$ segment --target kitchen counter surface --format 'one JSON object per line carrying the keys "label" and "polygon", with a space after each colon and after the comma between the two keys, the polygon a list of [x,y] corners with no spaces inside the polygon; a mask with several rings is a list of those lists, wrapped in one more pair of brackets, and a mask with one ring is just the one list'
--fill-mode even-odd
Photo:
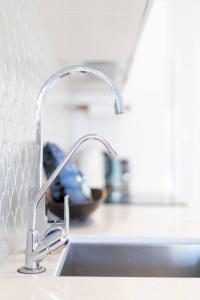
{"label": "kitchen counter surface", "polygon": [[[200,297],[200,279],[174,278],[104,278],[60,277],[56,276],[56,271],[60,258],[60,254],[55,255],[46,259],[42,264],[47,268],[47,272],[37,275],[25,275],[17,273],[16,269],[23,265],[24,257],[24,251],[20,249],[17,252],[10,255],[0,264],[0,299],[4,300],[13,299],[17,296],[19,300],[38,300],[49,299],[56,300],[71,299],[75,300],[122,299],[149,299],[158,300],[173,299],[180,300],[191,299]],[[91,220],[83,224],[72,224],[70,230],[70,234],[75,235],[100,235],[129,236],[136,238],[143,238],[148,237],[155,238],[179,238],[186,239],[191,238],[198,239],[200,236],[200,223],[199,210],[193,210],[183,206],[177,207],[168,207],[121,205],[104,205],[93,215]]]}

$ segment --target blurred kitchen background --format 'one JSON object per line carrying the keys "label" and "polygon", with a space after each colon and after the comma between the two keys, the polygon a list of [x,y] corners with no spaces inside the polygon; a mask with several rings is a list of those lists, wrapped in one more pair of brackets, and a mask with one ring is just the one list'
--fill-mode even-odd
{"label": "blurred kitchen background", "polygon": [[106,158],[100,145],[89,143],[81,148],[76,158],[79,166],[87,180],[89,187],[104,190],[107,185],[110,196],[107,200],[113,202],[131,203],[132,207],[138,205],[146,208],[162,206],[165,211],[169,207],[192,207],[197,213],[200,206],[200,57],[200,16],[200,0],[194,0],[89,0],[85,1],[75,0],[18,0],[1,0],[0,34],[0,213],[0,259],[10,252],[17,243],[18,237],[23,231],[25,236],[29,202],[29,190],[35,186],[34,178],[35,170],[39,167],[35,162],[36,101],[39,90],[47,78],[56,71],[67,66],[83,64],[100,69],[115,80],[123,96],[126,108],[126,114],[119,117],[114,115],[112,94],[105,84],[86,74],[70,76],[64,79],[51,90],[46,99],[43,112],[45,126],[44,139],[57,145],[66,152],[79,137],[87,133],[97,133],[108,139],[118,153],[120,162],[111,161]]}
{"label": "blurred kitchen background", "polygon": [[[56,143],[66,151],[77,138],[86,133],[95,132],[107,138],[119,154],[119,158],[126,163],[126,174],[121,179],[128,188],[130,196],[129,200],[136,204],[147,204],[172,205],[183,204],[195,206],[200,204],[199,178],[200,172],[199,148],[200,144],[199,102],[200,90],[199,82],[200,74],[200,57],[199,13],[200,4],[197,0],[187,1],[172,0],[138,1],[127,0],[109,1],[88,1],[84,3],[80,1],[48,1],[42,0],[39,4],[40,13],[46,30],[54,48],[60,67],[81,64],[98,68],[113,78],[121,90],[126,106],[127,113],[119,118],[113,114],[112,97],[110,90],[100,81],[85,75],[79,76],[75,75],[63,80],[63,87],[59,95],[59,88],[55,87],[52,95],[47,99],[44,114],[46,127],[45,132],[45,139]],[[103,188],[105,184],[105,158],[99,145],[88,145],[83,148],[77,158],[81,169],[88,181],[90,186]],[[120,174],[113,178],[109,178],[118,191],[120,185]],[[119,201],[119,193],[112,197],[114,201]],[[119,166],[114,165],[115,172],[120,172]]]}

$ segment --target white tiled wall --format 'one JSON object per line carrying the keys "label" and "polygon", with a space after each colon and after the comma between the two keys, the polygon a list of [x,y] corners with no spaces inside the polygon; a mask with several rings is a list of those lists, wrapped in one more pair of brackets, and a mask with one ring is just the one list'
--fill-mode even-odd
{"label": "white tiled wall", "polygon": [[37,1],[27,0],[1,0],[1,6],[0,29],[0,260],[13,249],[19,239],[19,232],[25,232],[28,191],[34,184],[33,180],[34,170],[35,122],[35,107],[37,94],[44,80],[54,71],[58,68],[54,59],[54,55],[52,49],[47,41],[47,37],[40,19],[37,6]]}

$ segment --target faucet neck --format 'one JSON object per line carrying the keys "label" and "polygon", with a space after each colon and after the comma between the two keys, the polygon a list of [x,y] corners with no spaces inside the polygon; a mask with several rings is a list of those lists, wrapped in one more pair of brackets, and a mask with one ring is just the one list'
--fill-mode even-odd
{"label": "faucet neck", "polygon": [[73,66],[62,69],[55,73],[51,76],[49,78],[44,84],[41,89],[39,93],[37,103],[36,119],[37,124],[36,141],[36,164],[39,164],[39,172],[36,176],[36,186],[42,187],[43,162],[43,133],[42,114],[43,100],[47,94],[47,93],[55,84],[58,80],[68,75],[76,73],[88,73],[93,75],[103,80],[112,90],[114,95],[115,101],[114,108],[116,114],[120,114],[124,111],[122,99],[121,95],[116,86],[113,80],[98,70],[84,66]]}
{"label": "faucet neck", "polygon": [[80,138],[73,146],[68,153],[65,158],[55,170],[51,176],[50,176],[45,185],[41,188],[39,192],[36,196],[32,205],[30,220],[30,230],[35,230],[36,224],[36,213],[37,207],[40,201],[43,197],[48,189],[56,178],[58,176],[65,166],[83,143],[89,140],[95,140],[100,142],[103,144],[110,155],[115,158],[117,154],[113,148],[111,146],[108,141],[101,137],[95,134],[87,134]]}

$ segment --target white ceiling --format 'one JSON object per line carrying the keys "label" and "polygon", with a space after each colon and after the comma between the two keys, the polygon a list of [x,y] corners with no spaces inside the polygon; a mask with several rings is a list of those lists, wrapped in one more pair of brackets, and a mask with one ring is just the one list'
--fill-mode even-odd
{"label": "white ceiling", "polygon": [[118,82],[124,78],[127,72],[136,46],[137,40],[146,16],[149,10],[151,0],[73,0],[43,0],[39,2],[39,10],[46,29],[49,34],[56,51],[59,61],[62,66],[86,63],[103,62],[114,63],[117,68],[117,73],[122,75],[117,77]]}

